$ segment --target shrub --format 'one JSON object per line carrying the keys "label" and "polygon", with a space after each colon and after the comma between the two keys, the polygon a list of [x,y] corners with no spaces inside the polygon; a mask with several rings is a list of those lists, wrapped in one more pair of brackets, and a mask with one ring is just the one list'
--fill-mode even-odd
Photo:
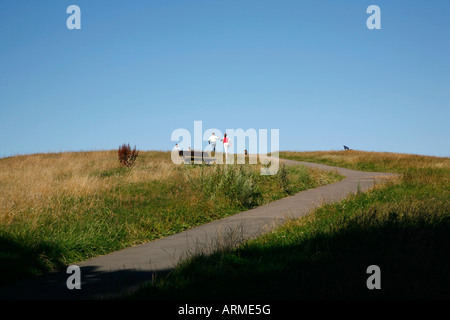
{"label": "shrub", "polygon": [[285,164],[281,165],[277,174],[278,183],[283,192],[289,195],[292,193],[292,189],[291,191],[289,180],[288,178],[288,174]]}
{"label": "shrub", "polygon": [[262,196],[258,186],[257,175],[252,169],[244,166],[217,166],[214,168],[207,168],[201,178],[195,182],[196,188],[202,192],[207,198],[223,197],[232,203],[246,207],[252,207],[260,203]]}
{"label": "shrub", "polygon": [[227,198],[245,207],[251,207],[259,204],[262,195],[258,187],[257,180],[257,176],[255,172],[249,168],[245,168],[244,166],[239,166],[238,168],[234,167],[225,167],[225,171],[223,174],[222,179],[219,185],[220,190],[224,193]]}
{"label": "shrub", "polygon": [[118,155],[120,163],[124,166],[129,168],[133,166],[137,157],[139,153],[140,152],[136,150],[136,145],[132,150],[129,144],[124,144],[118,148]]}

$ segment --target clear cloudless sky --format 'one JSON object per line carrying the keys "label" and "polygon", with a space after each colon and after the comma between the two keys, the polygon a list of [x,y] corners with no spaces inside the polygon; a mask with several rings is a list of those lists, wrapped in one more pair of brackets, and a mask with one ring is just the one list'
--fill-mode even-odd
{"label": "clear cloudless sky", "polygon": [[[73,0],[0,0],[0,157],[41,152],[117,149],[120,144],[128,143],[142,150],[170,150],[174,144],[170,136],[175,129],[184,128],[193,132],[194,120],[202,120],[203,130],[211,128],[225,129],[280,129],[280,150],[341,150],[344,144],[359,150],[396,152],[443,156],[450,156],[450,0],[207,0],[137,0],[133,1]],[[81,8],[81,30],[70,30],[66,27],[67,7],[73,4]],[[370,15],[365,12],[371,4],[381,8],[381,30],[368,30],[366,22]]]}

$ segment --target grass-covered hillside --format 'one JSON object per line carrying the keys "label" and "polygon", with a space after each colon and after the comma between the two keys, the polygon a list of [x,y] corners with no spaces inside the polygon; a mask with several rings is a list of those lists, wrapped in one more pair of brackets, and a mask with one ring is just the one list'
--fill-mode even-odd
{"label": "grass-covered hillside", "polygon": [[[305,217],[291,221],[267,234],[247,242],[236,249],[219,251],[211,256],[198,256],[184,262],[167,275],[161,276],[131,298],[162,299],[186,298],[195,299],[370,299],[429,299],[450,298],[450,158],[388,153],[365,152],[349,150],[332,152],[280,152],[281,158],[321,163],[360,170],[398,173],[402,176],[368,192],[351,195],[341,202],[324,206]],[[373,284],[372,272],[367,268],[374,265],[379,267],[381,289],[368,289],[367,282]]]}
{"label": "grass-covered hillside", "polygon": [[82,152],[26,155],[0,159],[0,286],[30,275],[45,272],[92,257],[159,238],[284,197],[301,190],[336,181],[340,178],[337,174],[322,172],[301,167],[282,167],[275,176],[263,176],[259,174],[260,165],[174,165],[168,152],[140,152],[135,165],[129,168],[120,165],[117,151],[100,151],[96,152]]}

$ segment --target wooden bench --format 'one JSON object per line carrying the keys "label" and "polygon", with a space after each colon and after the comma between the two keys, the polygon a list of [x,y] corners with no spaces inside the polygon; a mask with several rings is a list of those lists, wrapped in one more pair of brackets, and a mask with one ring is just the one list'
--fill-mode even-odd
{"label": "wooden bench", "polygon": [[179,154],[184,159],[184,163],[187,164],[195,164],[198,162],[199,164],[204,162],[206,164],[210,164],[216,160],[215,158],[211,156],[210,152],[200,151],[196,151],[190,150],[192,151],[180,151]]}

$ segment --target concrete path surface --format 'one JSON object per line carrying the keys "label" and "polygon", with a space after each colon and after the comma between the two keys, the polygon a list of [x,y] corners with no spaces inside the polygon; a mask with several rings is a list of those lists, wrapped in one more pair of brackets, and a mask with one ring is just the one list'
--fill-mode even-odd
{"label": "concrete path surface", "polygon": [[208,253],[216,248],[236,245],[245,240],[256,236],[282,223],[287,219],[301,217],[324,204],[340,201],[351,193],[368,190],[376,183],[381,182],[394,174],[363,172],[318,164],[287,160],[281,160],[287,165],[304,165],[322,170],[334,170],[346,177],[342,181],[309,190],[302,191],[292,196],[197,227],[171,236],[95,258],[76,264],[80,269],[81,279],[81,289],[67,289],[66,281],[72,275],[63,270],[35,277],[7,287],[0,289],[0,299],[30,299],[34,300],[47,299],[106,299],[116,297],[125,292],[129,292],[144,282],[151,280],[155,273],[167,271],[173,269],[177,262],[191,254],[201,252]]}

